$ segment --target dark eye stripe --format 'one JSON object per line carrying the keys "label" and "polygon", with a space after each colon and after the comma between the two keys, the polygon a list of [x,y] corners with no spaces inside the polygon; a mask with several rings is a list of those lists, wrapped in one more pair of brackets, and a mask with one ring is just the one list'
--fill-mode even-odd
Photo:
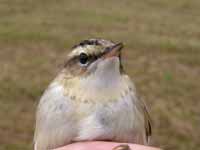
{"label": "dark eye stripe", "polygon": [[[73,57],[72,58],[65,62],[64,67],[65,67],[77,64],[78,63],[80,63],[80,55],[77,55]],[[89,66],[89,65],[95,61],[103,55],[105,53],[100,53],[95,55],[93,54],[88,55],[87,65],[85,67]]]}

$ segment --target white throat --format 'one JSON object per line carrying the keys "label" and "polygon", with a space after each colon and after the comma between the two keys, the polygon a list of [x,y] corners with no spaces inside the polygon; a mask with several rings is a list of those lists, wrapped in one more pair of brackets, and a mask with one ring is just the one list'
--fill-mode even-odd
{"label": "white throat", "polygon": [[128,86],[127,85],[124,81],[124,77],[120,74],[120,68],[119,58],[117,57],[113,57],[102,60],[100,59],[90,66],[88,70],[88,71],[92,72],[87,76],[83,77],[75,78],[66,85],[70,86],[68,87],[66,91],[66,95],[72,97],[76,96],[76,98],[82,101],[86,100],[91,101],[102,102],[103,100],[106,101],[110,99],[115,100],[119,99],[123,93],[127,90]]}
{"label": "white throat", "polygon": [[100,61],[96,63],[98,63],[95,71],[85,79],[82,80],[82,83],[84,87],[88,86],[88,88],[92,89],[96,88],[101,89],[106,89],[108,90],[110,88],[116,88],[119,86],[120,82],[121,76],[119,68],[119,58],[115,57],[114,57],[103,60],[98,60]]}

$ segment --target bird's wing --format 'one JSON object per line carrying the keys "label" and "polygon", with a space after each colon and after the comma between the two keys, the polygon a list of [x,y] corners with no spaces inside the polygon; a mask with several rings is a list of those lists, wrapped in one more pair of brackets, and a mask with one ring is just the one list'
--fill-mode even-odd
{"label": "bird's wing", "polygon": [[145,132],[145,136],[147,144],[149,143],[150,137],[152,134],[152,123],[151,118],[149,113],[148,108],[145,103],[141,98],[137,97],[138,98],[138,102],[137,100],[138,105],[136,106],[140,107],[138,109],[140,110],[144,117],[144,122]]}
{"label": "bird's wing", "polygon": [[144,116],[145,130],[146,141],[149,142],[149,137],[151,136],[152,132],[152,122],[150,117],[149,112],[147,108],[148,108],[145,103],[136,93],[137,93],[133,83],[132,82],[130,78],[126,75],[125,74],[127,81],[127,82],[129,86],[133,90],[135,97],[137,100],[134,102],[138,103],[136,105],[141,112]]}
{"label": "bird's wing", "polygon": [[152,130],[151,125],[152,127],[151,123],[151,119],[149,113],[145,104],[142,100],[139,101],[142,101],[142,106],[143,104],[142,108],[144,113],[145,125],[145,127],[146,139],[148,143],[149,137],[150,137],[152,133]]}
{"label": "bird's wing", "polygon": [[63,143],[61,142],[66,143],[71,140],[71,139],[74,134],[74,130],[73,125],[75,124],[74,121],[73,117],[74,109],[73,105],[72,105],[69,97],[64,94],[63,87],[58,84],[59,83],[53,82],[44,93],[40,100],[37,110],[36,119],[35,135],[34,136],[35,149],[39,150],[42,149],[51,149],[62,144]]}
{"label": "bird's wing", "polygon": [[147,143],[149,142],[150,137],[152,134],[152,123],[151,118],[149,113],[148,108],[145,103],[141,97],[137,96],[138,102],[137,100],[138,105],[136,106],[140,107],[138,109],[140,110],[144,117],[144,123],[145,131],[145,135]]}

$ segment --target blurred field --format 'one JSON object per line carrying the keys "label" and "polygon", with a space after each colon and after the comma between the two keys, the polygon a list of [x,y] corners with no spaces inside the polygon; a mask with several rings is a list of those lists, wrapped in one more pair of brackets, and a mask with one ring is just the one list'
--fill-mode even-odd
{"label": "blurred field", "polygon": [[65,59],[66,54],[72,46],[81,40],[93,37],[100,37],[124,42],[126,46],[124,52],[124,63],[126,71],[130,74],[136,85],[141,96],[150,106],[150,110],[154,124],[153,125],[153,142],[156,146],[171,150],[197,150],[200,146],[200,81],[200,0],[178,0],[174,1],[170,0],[109,0],[81,0],[77,1],[57,0],[0,0],[0,112],[0,150],[28,150],[32,149],[32,142],[34,127],[34,118],[36,105],[42,93],[49,83],[54,77]]}

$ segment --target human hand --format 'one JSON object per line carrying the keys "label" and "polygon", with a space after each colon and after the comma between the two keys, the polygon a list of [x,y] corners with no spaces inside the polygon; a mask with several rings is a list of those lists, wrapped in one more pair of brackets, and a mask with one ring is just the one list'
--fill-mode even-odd
{"label": "human hand", "polygon": [[79,142],[71,144],[68,145],[54,150],[111,150],[115,147],[119,145],[126,144],[128,144],[131,149],[132,150],[160,150],[160,149],[152,147],[146,146],[135,144],[122,143],[110,142],[97,141],[94,141],[90,142]]}

